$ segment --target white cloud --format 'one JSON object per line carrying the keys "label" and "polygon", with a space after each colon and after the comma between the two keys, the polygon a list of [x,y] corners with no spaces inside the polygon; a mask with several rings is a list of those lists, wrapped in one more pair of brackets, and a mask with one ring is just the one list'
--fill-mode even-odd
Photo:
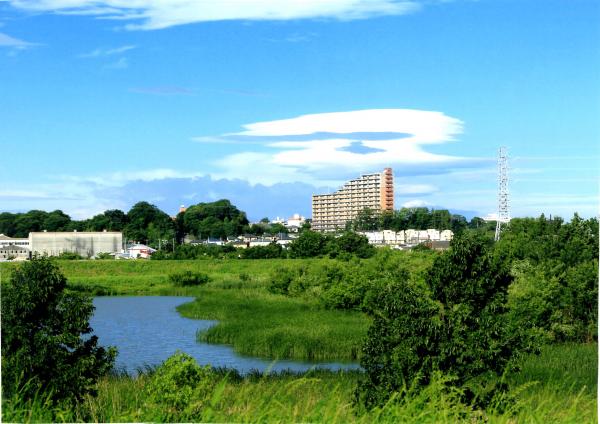
{"label": "white cloud", "polygon": [[106,49],[98,48],[88,53],[83,54],[78,57],[85,58],[92,58],[103,57],[121,54],[130,50],[131,50],[137,47],[133,45],[127,45],[119,47],[110,49]]}
{"label": "white cloud", "polygon": [[225,157],[219,164],[224,171],[221,175],[248,179],[253,182],[267,184],[298,181],[312,184],[339,183],[347,176],[363,172],[370,172],[390,166],[401,170],[419,166],[421,172],[429,167],[445,167],[447,172],[453,167],[463,165],[473,159],[431,153],[424,150],[425,145],[446,143],[462,132],[463,122],[439,112],[405,109],[373,109],[353,111],[304,115],[295,118],[247,124],[243,126],[244,131],[223,135],[223,141],[255,142],[261,140],[274,151],[267,152],[241,152]]}
{"label": "white cloud", "polygon": [[116,61],[112,63],[105,65],[104,69],[125,69],[129,67],[129,63],[127,58],[123,57],[121,57]]}
{"label": "white cloud", "polygon": [[453,135],[461,133],[463,123],[459,120],[448,116],[440,112],[409,109],[372,109],[344,112],[339,112],[303,115],[295,118],[255,123],[244,125],[245,131],[235,133],[236,135],[251,136],[271,136],[306,135],[321,132],[337,133],[346,134],[360,132],[386,132],[405,133],[411,135],[414,141],[422,143],[438,143],[454,139]]}
{"label": "white cloud", "polygon": [[0,47],[6,47],[20,49],[25,49],[31,47],[37,46],[39,44],[29,42],[15,38],[3,33],[0,33]]}
{"label": "white cloud", "polygon": [[147,30],[160,29],[178,25],[200,22],[232,20],[282,20],[324,18],[344,20],[362,19],[379,16],[400,15],[411,13],[420,8],[419,2],[411,0],[245,0],[208,1],[187,0],[9,0],[10,4],[15,7],[36,12],[51,12],[65,14],[91,15],[107,19],[124,20],[133,20],[137,23],[128,24],[125,28]]}
{"label": "white cloud", "polygon": [[411,201],[404,202],[401,207],[408,208],[427,207],[432,205],[430,203],[423,200],[409,200]]}

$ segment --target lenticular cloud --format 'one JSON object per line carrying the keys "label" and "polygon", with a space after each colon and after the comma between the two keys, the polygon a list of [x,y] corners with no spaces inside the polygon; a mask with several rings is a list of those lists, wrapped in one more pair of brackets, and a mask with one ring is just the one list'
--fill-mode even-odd
{"label": "lenticular cloud", "polygon": [[[456,135],[462,133],[463,123],[458,119],[448,116],[441,112],[406,109],[371,109],[365,110],[302,115],[294,118],[245,124],[240,132],[226,134],[221,137],[228,142],[236,140],[242,145],[244,140],[255,142],[262,141],[270,150],[261,152],[242,151],[227,157],[221,163],[229,175],[247,179],[252,175],[251,179],[266,184],[278,181],[298,181],[314,183],[336,175],[376,170],[389,166],[399,171],[440,173],[457,166],[466,166],[471,159],[427,152],[424,147],[430,144],[442,144],[454,139]],[[262,171],[257,175],[257,168]]]}

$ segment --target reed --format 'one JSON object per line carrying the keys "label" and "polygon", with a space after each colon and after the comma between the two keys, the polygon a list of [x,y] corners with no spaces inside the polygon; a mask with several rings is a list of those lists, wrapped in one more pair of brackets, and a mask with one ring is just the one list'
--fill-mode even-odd
{"label": "reed", "polygon": [[199,339],[211,343],[230,344],[239,354],[279,359],[354,361],[358,359],[363,338],[366,334],[370,321],[364,314],[358,312],[326,310],[316,303],[269,293],[264,289],[237,289],[207,288],[201,292],[196,301],[179,306],[177,311],[189,318],[219,320],[219,324],[197,335]]}
{"label": "reed", "polygon": [[[445,377],[441,376],[424,391],[412,391],[408,388],[381,408],[369,411],[356,408],[352,402],[354,390],[360,378],[360,372],[314,370],[299,374],[287,372],[263,374],[254,373],[244,376],[223,369],[213,372],[217,382],[207,405],[192,420],[196,422],[256,422],[391,423],[454,423],[458,422],[519,423],[555,422],[560,423],[597,423],[596,403],[597,344],[546,346],[540,356],[527,356],[522,363],[522,371],[509,376],[510,394],[514,400],[511,407],[501,412],[492,410],[478,410],[460,402],[455,393],[448,391],[444,384]],[[19,402],[14,399],[3,400],[3,421],[32,422],[64,421],[81,422],[146,422],[159,420],[148,404],[145,389],[151,375],[150,370],[134,377],[121,374],[104,377],[99,383],[97,398],[88,397],[76,410],[52,409],[42,396],[33,402]]]}

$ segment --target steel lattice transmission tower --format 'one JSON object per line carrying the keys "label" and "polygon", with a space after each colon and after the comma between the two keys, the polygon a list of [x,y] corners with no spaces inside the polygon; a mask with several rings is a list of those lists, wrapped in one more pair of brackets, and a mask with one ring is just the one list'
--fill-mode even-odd
{"label": "steel lattice transmission tower", "polygon": [[501,229],[502,225],[510,221],[510,206],[509,201],[508,178],[508,156],[506,147],[503,146],[498,149],[498,212],[495,236],[496,241],[500,240]]}

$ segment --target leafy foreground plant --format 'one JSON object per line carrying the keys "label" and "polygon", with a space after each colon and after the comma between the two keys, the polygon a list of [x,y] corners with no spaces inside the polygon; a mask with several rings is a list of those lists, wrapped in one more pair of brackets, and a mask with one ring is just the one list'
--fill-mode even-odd
{"label": "leafy foreground plant", "polygon": [[512,278],[506,265],[489,253],[485,240],[471,237],[455,238],[450,250],[436,258],[426,278],[426,286],[399,281],[389,285],[377,296],[375,318],[364,345],[361,363],[366,372],[366,377],[358,386],[356,393],[359,402],[369,408],[385,404],[394,393],[398,393],[410,382],[417,381],[421,387],[426,387],[438,371],[452,378],[446,384],[461,388],[463,401],[483,408],[493,403],[497,406],[507,388],[502,377],[522,352],[536,350],[532,340],[527,332],[512,325],[508,319],[507,290]]}
{"label": "leafy foreground plant", "polygon": [[147,408],[152,418],[167,422],[179,421],[189,421],[192,417],[201,416],[202,410],[206,406],[215,386],[215,379],[210,366],[200,367],[192,357],[184,353],[178,352],[163,362],[152,376],[147,388],[148,402]]}
{"label": "leafy foreground plant", "polygon": [[94,394],[96,381],[112,367],[116,351],[111,348],[107,350],[97,345],[97,336],[88,337],[92,330],[88,324],[94,308],[91,299],[80,294],[65,291],[67,281],[56,265],[46,258],[39,258],[22,264],[12,275],[9,283],[3,290],[1,302],[2,314],[2,382],[3,398],[25,402],[37,400],[43,404],[55,404],[72,405],[84,398],[87,394]]}

